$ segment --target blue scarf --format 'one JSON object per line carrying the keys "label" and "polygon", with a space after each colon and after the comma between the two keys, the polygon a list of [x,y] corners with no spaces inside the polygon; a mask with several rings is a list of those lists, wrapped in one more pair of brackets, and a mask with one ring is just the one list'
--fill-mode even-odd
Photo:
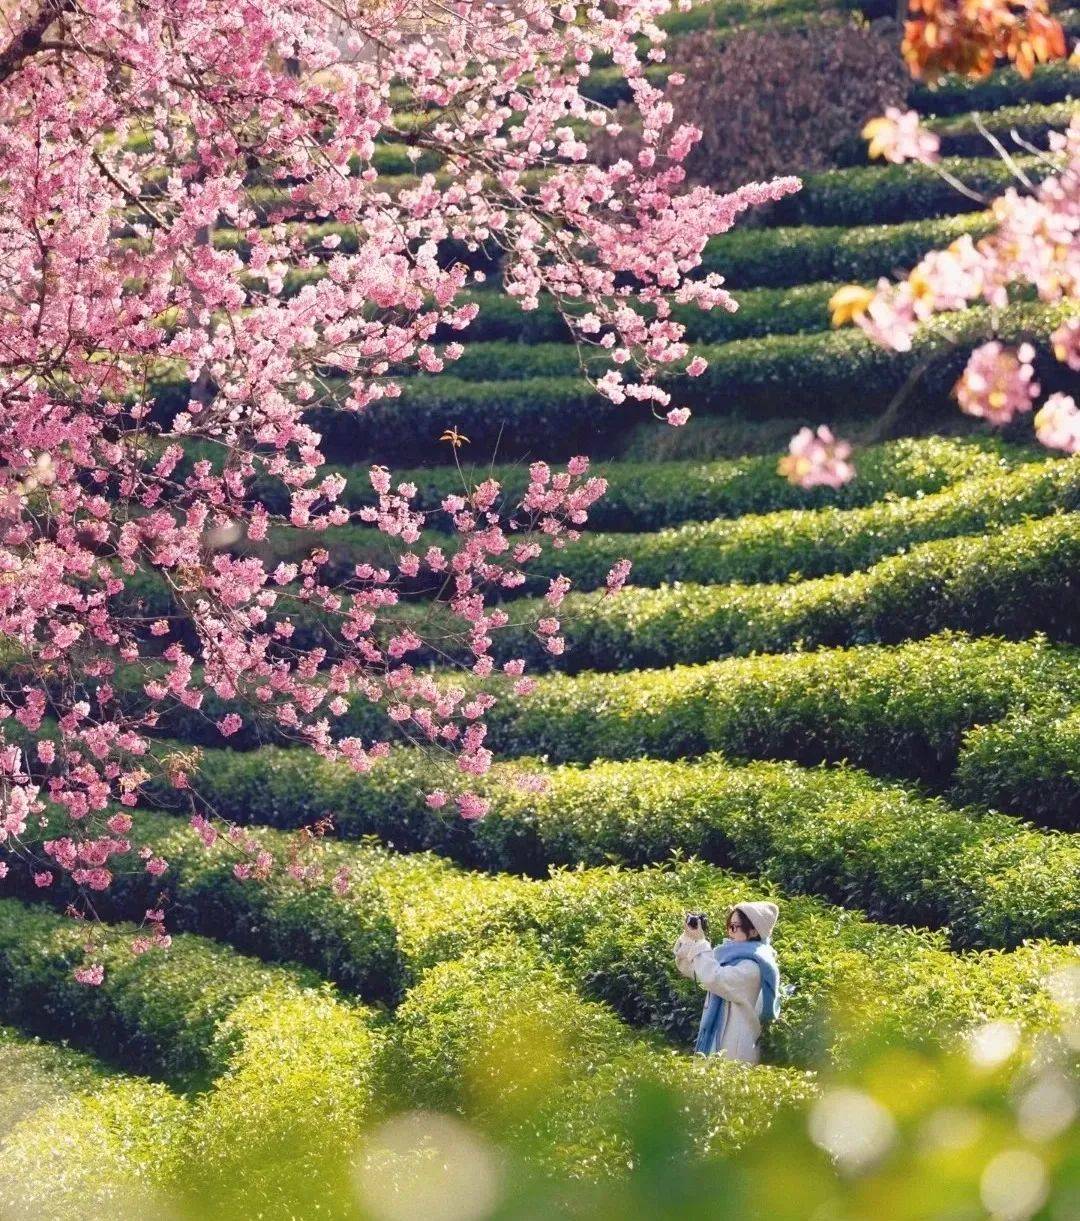
{"label": "blue scarf", "polygon": [[[761,1022],[765,1024],[779,1017],[779,974],[775,953],[770,943],[756,940],[740,942],[725,939],[713,952],[718,963],[722,966],[749,959],[755,962],[761,974],[762,998]],[[706,997],[695,1048],[696,1052],[706,1055],[712,1054],[722,1023],[726,1003],[722,997],[710,992]]]}

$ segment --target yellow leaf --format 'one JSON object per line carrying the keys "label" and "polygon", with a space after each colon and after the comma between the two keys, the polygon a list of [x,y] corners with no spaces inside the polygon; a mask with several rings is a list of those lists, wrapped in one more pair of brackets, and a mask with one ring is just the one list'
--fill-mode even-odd
{"label": "yellow leaf", "polygon": [[832,326],[838,327],[846,324],[865,312],[874,296],[874,291],[858,285],[847,285],[838,290],[830,299],[828,305],[831,315]]}
{"label": "yellow leaf", "polygon": [[884,117],[878,117],[867,122],[862,130],[862,137],[869,141],[868,156],[870,160],[883,156],[890,143],[894,127],[892,120]]}

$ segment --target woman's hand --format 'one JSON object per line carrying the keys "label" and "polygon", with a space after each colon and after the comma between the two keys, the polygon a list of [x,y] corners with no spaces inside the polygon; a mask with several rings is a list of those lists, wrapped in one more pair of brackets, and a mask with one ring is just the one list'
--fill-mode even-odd
{"label": "woman's hand", "polygon": [[700,926],[700,920],[697,927],[690,927],[685,921],[673,951],[677,957],[694,951],[703,943],[708,944],[704,933]]}

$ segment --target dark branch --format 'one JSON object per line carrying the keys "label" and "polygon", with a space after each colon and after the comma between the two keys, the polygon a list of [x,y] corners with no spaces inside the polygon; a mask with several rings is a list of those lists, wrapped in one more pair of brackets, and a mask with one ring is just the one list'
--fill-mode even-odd
{"label": "dark branch", "polygon": [[9,44],[0,51],[0,84],[7,80],[25,61],[39,51],[46,31],[60,17],[74,8],[74,0],[42,0],[37,13],[19,34],[15,36]]}

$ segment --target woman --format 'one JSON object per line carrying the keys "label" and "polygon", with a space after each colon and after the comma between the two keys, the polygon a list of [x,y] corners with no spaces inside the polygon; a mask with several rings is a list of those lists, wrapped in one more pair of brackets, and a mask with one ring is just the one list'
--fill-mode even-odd
{"label": "woman", "polygon": [[779,976],[776,958],[770,939],[778,917],[778,905],[767,902],[742,902],[728,911],[725,941],[713,950],[701,925],[701,918],[690,915],[674,948],[677,967],[682,974],[697,981],[708,992],[702,1016],[695,1052],[705,1055],[717,1054],[754,1064],[761,1058],[758,1043],[763,1024],[779,1016]]}

